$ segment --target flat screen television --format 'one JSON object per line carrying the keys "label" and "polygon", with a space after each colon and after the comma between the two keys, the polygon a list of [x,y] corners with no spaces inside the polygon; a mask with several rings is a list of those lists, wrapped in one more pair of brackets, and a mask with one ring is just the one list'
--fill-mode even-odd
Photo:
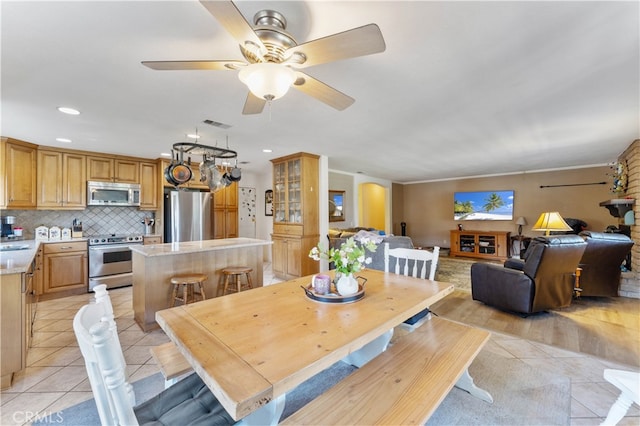
{"label": "flat screen television", "polygon": [[454,220],[458,221],[467,220],[513,220],[513,214],[514,190],[507,190],[505,191],[490,191],[454,192]]}

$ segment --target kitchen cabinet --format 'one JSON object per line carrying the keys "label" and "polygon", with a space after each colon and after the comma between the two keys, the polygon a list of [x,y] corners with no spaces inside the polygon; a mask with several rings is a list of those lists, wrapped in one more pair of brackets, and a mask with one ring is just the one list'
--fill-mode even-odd
{"label": "kitchen cabinet", "polygon": [[75,294],[80,294],[88,292],[88,249],[86,241],[67,241],[69,242],[51,243],[44,244],[44,249],[43,292],[41,300],[48,299]]}
{"label": "kitchen cabinet", "polygon": [[33,290],[33,265],[27,272],[23,273],[3,275],[0,290],[0,389],[6,389],[11,386],[14,374],[27,367],[27,351],[31,344],[33,322],[35,318],[35,308]]}
{"label": "kitchen cabinet", "polygon": [[[298,277],[304,275],[301,271],[301,263],[299,260],[303,254],[301,249],[302,241],[300,238],[292,238],[273,235],[272,238],[273,244],[272,261],[272,267],[274,275],[286,279]],[[307,250],[305,255],[309,255]]]}
{"label": "kitchen cabinet", "polygon": [[510,232],[500,231],[484,231],[462,230],[450,230],[451,244],[450,256],[468,257],[489,259],[505,261],[509,255],[509,250]]}
{"label": "kitchen cabinet", "polygon": [[139,161],[130,159],[95,156],[87,156],[87,180],[94,181],[105,181],[127,183],[140,183],[139,168]]}
{"label": "kitchen cabinet", "polygon": [[273,205],[273,267],[275,276],[282,279],[290,279],[302,276],[318,273],[319,263],[308,257],[309,251],[319,242],[319,196],[318,192],[319,178],[319,156],[307,153],[298,153],[292,155],[271,160],[273,165],[273,188],[274,192]]}
{"label": "kitchen cabinet", "polygon": [[79,153],[39,149],[37,163],[37,208],[52,209],[84,209],[86,205],[86,156]]}
{"label": "kitchen cabinet", "polygon": [[143,236],[143,244],[146,245],[162,244],[162,238],[163,237],[154,235],[152,236]]}
{"label": "kitchen cabinet", "polygon": [[37,161],[37,145],[9,138],[3,138],[0,141],[0,174],[3,178],[3,182],[0,185],[0,207],[6,208],[23,209],[34,209],[37,205],[37,195],[36,191],[37,179],[36,167]]}
{"label": "kitchen cabinet", "polygon": [[140,210],[156,210],[158,207],[158,188],[157,184],[158,168],[157,163],[153,162],[140,162],[140,174],[139,181],[141,186],[140,193]]}
{"label": "kitchen cabinet", "polygon": [[213,194],[214,205],[213,212],[214,238],[233,238],[238,237],[238,183],[234,181],[231,185]]}

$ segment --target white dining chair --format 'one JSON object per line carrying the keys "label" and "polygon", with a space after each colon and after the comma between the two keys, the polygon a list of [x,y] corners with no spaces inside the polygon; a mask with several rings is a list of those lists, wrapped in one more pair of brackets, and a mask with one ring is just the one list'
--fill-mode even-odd
{"label": "white dining chair", "polygon": [[[384,243],[384,272],[390,272],[390,264],[394,261],[394,273],[417,278],[433,280],[436,272],[440,249],[437,245],[432,251],[402,248],[389,249],[389,243]],[[394,329],[392,329],[345,357],[342,361],[360,368],[378,355],[386,350],[394,334]],[[400,329],[411,332],[431,318],[430,310],[427,308],[398,325]],[[430,270],[427,276],[427,270]]]}
{"label": "white dining chair", "polygon": [[235,423],[197,374],[192,374],[144,403],[135,407],[135,394],[127,379],[124,358],[117,334],[117,329],[109,296],[106,288],[96,291],[96,302],[81,307],[74,319],[73,326],[86,367],[101,423],[105,425],[174,424],[186,425],[195,424],[227,425]]}
{"label": "white dining chair", "polygon": [[[424,279],[434,280],[438,264],[440,247],[434,246],[433,251],[403,248],[389,248],[389,243],[384,243],[384,271]],[[411,332],[431,318],[431,314],[428,308],[401,323],[399,327],[407,331]],[[390,270],[393,263],[393,271]]]}
{"label": "white dining chair", "polygon": [[640,405],[640,372],[629,371],[610,369],[604,369],[604,378],[610,383],[620,390],[620,394],[618,398],[611,407],[606,418],[602,424],[607,426],[616,425],[626,414],[633,403]]}

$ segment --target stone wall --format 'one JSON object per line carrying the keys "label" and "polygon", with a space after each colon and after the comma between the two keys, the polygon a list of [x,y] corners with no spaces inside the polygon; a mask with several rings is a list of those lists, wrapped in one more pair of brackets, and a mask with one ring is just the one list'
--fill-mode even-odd
{"label": "stone wall", "polygon": [[620,289],[620,295],[627,297],[640,298],[640,225],[638,222],[640,219],[640,139],[634,141],[620,157],[619,160],[626,160],[628,169],[628,186],[624,196],[635,199],[634,210],[634,223],[631,227],[631,237],[636,243],[632,249],[632,271],[623,273],[623,276]]}

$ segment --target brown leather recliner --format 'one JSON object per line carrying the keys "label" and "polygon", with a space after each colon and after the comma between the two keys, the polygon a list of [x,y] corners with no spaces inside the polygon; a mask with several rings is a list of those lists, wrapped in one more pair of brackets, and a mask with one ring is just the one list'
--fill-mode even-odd
{"label": "brown leather recliner", "polygon": [[474,263],[471,268],[471,278],[472,298],[486,304],[503,310],[525,314],[531,314],[551,309],[565,307],[571,305],[575,280],[575,271],[587,245],[579,235],[558,235],[536,238],[535,243],[530,245],[528,254],[521,271],[489,263]]}
{"label": "brown leather recliner", "polygon": [[582,268],[579,284],[581,289],[580,296],[618,296],[621,274],[621,265],[631,249],[634,243],[630,238],[622,234],[584,231],[580,233],[587,243],[587,247],[579,263],[579,267]]}

